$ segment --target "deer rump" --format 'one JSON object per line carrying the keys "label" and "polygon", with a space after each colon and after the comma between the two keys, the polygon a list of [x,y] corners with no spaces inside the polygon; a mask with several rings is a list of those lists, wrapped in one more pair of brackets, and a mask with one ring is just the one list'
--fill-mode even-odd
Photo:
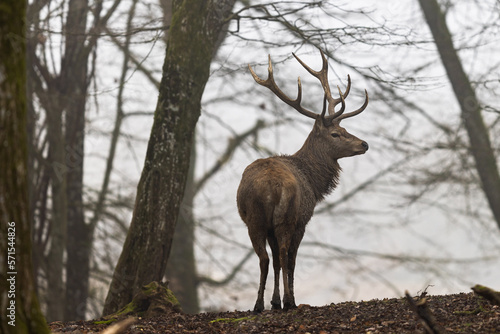
{"label": "deer rump", "polygon": [[258,159],[247,167],[244,171],[237,195],[237,202],[240,215],[243,221],[251,228],[258,226],[260,232],[264,230],[269,234],[273,234],[277,237],[283,234],[288,234],[300,226],[304,228],[311,217],[315,206],[314,193],[305,180],[305,175],[292,163],[293,159],[288,156],[278,156],[264,159]]}

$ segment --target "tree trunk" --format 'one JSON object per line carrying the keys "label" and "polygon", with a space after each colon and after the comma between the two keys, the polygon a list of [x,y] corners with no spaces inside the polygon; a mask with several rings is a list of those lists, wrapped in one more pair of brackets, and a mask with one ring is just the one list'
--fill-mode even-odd
{"label": "tree trunk", "polygon": [[62,110],[57,101],[53,101],[54,108],[47,110],[47,126],[49,149],[49,161],[51,161],[51,192],[52,214],[50,240],[50,249],[45,260],[45,264],[47,280],[47,311],[46,316],[49,321],[63,320],[64,314],[64,297],[63,274],[63,257],[66,244],[67,216],[67,205],[66,182],[65,174],[68,168],[65,164],[64,144],[64,140],[62,124]]}
{"label": "tree trunk", "polygon": [[[196,189],[194,172],[196,164],[196,144],[194,139],[193,142],[189,171],[184,196],[174,234],[170,257],[166,270],[166,277],[169,281],[169,287],[175,294],[182,306],[184,312],[191,313],[199,313],[198,287],[198,277],[196,267],[196,260],[194,251],[195,229],[195,219],[193,211],[194,201],[196,193]],[[163,23],[165,27],[170,27],[172,19],[172,0],[159,0],[163,11]],[[214,57],[227,34],[228,22],[220,32],[219,37],[215,44],[213,55]],[[168,40],[168,30],[164,35],[166,44]]]}
{"label": "tree trunk", "polygon": [[180,303],[184,312],[189,313],[199,313],[198,286],[198,281],[194,249],[195,227],[195,222],[193,210],[195,190],[194,173],[194,168],[196,164],[196,146],[193,140],[188,176],[183,199],[179,213],[174,235],[170,257],[166,270],[166,277],[169,281],[169,287],[172,291]]}
{"label": "tree trunk", "polygon": [[27,164],[26,83],[25,16],[27,1],[5,0],[0,7],[0,130],[0,158],[2,165],[0,172],[0,252],[1,256],[0,283],[0,328],[2,333],[50,333],[40,310],[35,288],[31,258],[31,238],[29,216]]}
{"label": "tree trunk", "polygon": [[93,235],[92,231],[85,222],[83,206],[83,172],[85,125],[85,114],[88,80],[88,56],[85,51],[86,29],[88,10],[87,0],[70,0],[69,5],[66,26],[65,56],[62,63],[60,80],[61,96],[64,100],[66,113],[65,134],[66,164],[68,168],[66,175],[67,189],[67,237],[66,250],[67,254],[66,269],[66,287],[64,317],[64,321],[85,319],[86,308],[88,295],[88,287],[90,268],[90,257]]}
{"label": "tree trunk", "polygon": [[480,179],[483,191],[488,201],[491,210],[499,228],[500,228],[500,176],[496,160],[495,154],[492,148],[487,128],[484,123],[481,113],[481,105],[477,98],[474,90],[463,68],[457,52],[454,47],[451,34],[448,29],[445,18],[436,0],[419,0],[422,9],[426,20],[434,39],[443,64],[461,109],[461,114],[470,142],[470,150],[473,156]]}
{"label": "tree trunk", "polygon": [[158,101],[144,166],[138,186],[134,211],[129,231],[113,277],[102,314],[110,314],[127,304],[142,286],[154,281],[161,281],[165,271],[179,210],[184,192],[195,125],[200,114],[201,99],[209,74],[210,63],[216,41],[235,0],[225,0],[206,2],[191,0],[173,1],[172,10],[172,22],[170,27]]}
{"label": "tree trunk", "polygon": [[[189,168],[184,195],[178,217],[176,225],[169,258],[165,274],[166,278],[169,282],[169,287],[172,291],[182,306],[184,312],[193,314],[199,312],[198,285],[198,280],[196,268],[196,261],[194,251],[194,243],[195,225],[193,209],[194,199],[195,194],[194,187],[194,172],[196,164],[196,141],[193,137]],[[163,23],[165,27],[170,27],[172,19],[172,0],[159,0],[163,11]],[[164,35],[165,43],[168,44],[168,30]]]}

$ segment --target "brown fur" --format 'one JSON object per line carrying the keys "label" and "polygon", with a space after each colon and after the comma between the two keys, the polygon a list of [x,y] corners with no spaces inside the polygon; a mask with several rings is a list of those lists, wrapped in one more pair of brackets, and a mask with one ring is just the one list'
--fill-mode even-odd
{"label": "brown fur", "polygon": [[337,161],[341,158],[365,153],[368,148],[368,144],[347,132],[337,121],[325,122],[323,115],[318,115],[313,129],[300,150],[291,156],[277,156],[256,160],[245,169],[237,194],[237,203],[240,216],[247,226],[252,245],[260,260],[260,284],[254,311],[261,312],[264,308],[263,296],[270,262],[266,249],[266,239],[272,250],[274,274],[274,291],[271,303],[273,309],[281,309],[279,286],[279,272],[283,270],[284,295],[283,302],[284,309],[296,307],[293,289],[293,282],[295,263],[298,248],[304,234],[306,226],[313,214],[315,205],[336,187],[341,169]]}

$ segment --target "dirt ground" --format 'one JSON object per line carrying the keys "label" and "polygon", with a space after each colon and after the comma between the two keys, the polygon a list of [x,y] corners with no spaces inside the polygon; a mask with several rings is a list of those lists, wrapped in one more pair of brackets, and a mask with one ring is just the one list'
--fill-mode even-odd
{"label": "dirt ground", "polygon": [[[279,310],[266,310],[259,314],[248,311],[242,311],[211,313],[202,313],[193,315],[177,314],[149,319],[139,319],[122,333],[271,333],[424,333],[424,327],[405,298],[399,298],[332,304],[320,307],[301,305],[296,309],[287,312]],[[443,333],[500,333],[500,307],[491,304],[486,300],[472,293],[436,296],[426,296],[428,306]],[[110,325],[96,324],[95,321],[57,322],[49,324],[54,333],[86,334],[99,333]]]}

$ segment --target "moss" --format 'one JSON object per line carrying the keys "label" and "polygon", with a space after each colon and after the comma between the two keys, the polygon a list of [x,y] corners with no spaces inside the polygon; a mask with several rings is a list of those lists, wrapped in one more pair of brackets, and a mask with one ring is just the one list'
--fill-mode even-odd
{"label": "moss", "polygon": [[[118,317],[135,313],[138,308],[135,301],[134,300],[128,304],[120,310],[118,311],[114,314],[113,315]],[[138,313],[140,313],[139,311]]]}
{"label": "moss", "polygon": [[115,322],[118,318],[123,318],[127,316],[136,316],[149,318],[156,315],[163,314],[182,312],[181,306],[174,294],[163,284],[157,282],[153,282],[144,286],[143,286],[140,292],[136,294],[132,301],[116,312],[105,317],[106,321],[114,319]]}
{"label": "moss", "polygon": [[142,287],[142,292],[147,296],[151,297],[160,296],[162,300],[171,304],[175,308],[180,308],[181,306],[179,302],[171,290],[164,285],[157,282],[151,282],[151,283]]}
{"label": "moss", "polygon": [[219,322],[228,323],[235,323],[243,321],[252,320],[254,320],[258,317],[256,316],[246,316],[248,317],[236,318],[221,318],[210,321],[210,323],[215,323]]}
{"label": "moss", "polygon": [[455,315],[476,315],[480,313],[486,311],[481,307],[479,307],[475,309],[470,311],[456,311],[452,313]]}
{"label": "moss", "polygon": [[97,325],[101,324],[105,324],[107,325],[117,321],[117,319],[115,318],[111,318],[111,319],[99,321],[95,321],[92,323]]}

